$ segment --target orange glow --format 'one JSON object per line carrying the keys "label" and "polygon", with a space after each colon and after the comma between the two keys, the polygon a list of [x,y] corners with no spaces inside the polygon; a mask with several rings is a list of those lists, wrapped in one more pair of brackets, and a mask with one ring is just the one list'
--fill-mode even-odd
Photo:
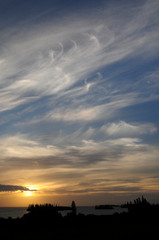
{"label": "orange glow", "polygon": [[33,191],[24,191],[24,194],[26,197],[33,196]]}
{"label": "orange glow", "polygon": [[38,191],[36,190],[38,189],[33,186],[29,186],[31,185],[27,186],[29,185],[26,186],[29,190],[23,192],[23,194],[25,197],[29,197],[34,196],[36,191]]}

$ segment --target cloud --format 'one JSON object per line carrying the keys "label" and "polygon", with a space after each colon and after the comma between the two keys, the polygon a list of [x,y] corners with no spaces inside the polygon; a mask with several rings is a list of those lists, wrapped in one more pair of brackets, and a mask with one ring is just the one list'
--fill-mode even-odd
{"label": "cloud", "polygon": [[88,194],[92,193],[90,194],[99,193],[126,193],[131,192],[129,193],[136,192],[141,192],[142,190],[141,188],[137,187],[128,187],[122,186],[124,187],[118,187],[102,188],[87,188],[79,190],[78,191],[75,187],[75,189],[69,189],[71,190],[64,188],[58,188],[54,190],[56,193],[65,194]]}
{"label": "cloud", "polygon": [[2,152],[2,158],[6,158],[4,157],[11,158],[25,158],[23,159],[31,158],[55,156],[58,153],[56,152],[60,153],[58,148],[57,148],[53,146],[43,146],[38,143],[38,142],[31,140],[28,139],[26,135],[18,135],[18,134],[14,136],[5,136],[0,139],[1,146],[0,147],[0,148]]}
{"label": "cloud", "polygon": [[112,97],[110,95],[110,98],[107,103],[103,104],[99,104],[94,106],[87,106],[87,104],[85,101],[85,106],[83,105],[74,104],[76,106],[71,105],[68,107],[66,106],[55,109],[46,115],[44,119],[48,121],[52,120],[53,121],[67,121],[65,122],[74,121],[88,122],[100,120],[107,119],[114,117],[120,109],[133,105],[137,101],[136,98],[137,97],[136,93],[129,93],[131,94],[120,95]]}
{"label": "cloud", "polygon": [[104,131],[106,135],[111,136],[119,137],[120,136],[135,136],[145,134],[151,134],[156,132],[157,130],[157,129],[154,125],[150,123],[140,124],[133,124],[127,123],[123,121],[119,121],[121,122],[113,123],[109,123],[101,127],[101,131],[103,132]]}
{"label": "cloud", "polygon": [[147,75],[144,80],[146,80],[146,82],[148,85],[149,89],[158,89],[159,83],[158,78],[159,80],[159,71],[156,71],[152,72],[148,74]]}
{"label": "cloud", "polygon": [[14,185],[1,185],[0,183],[0,192],[7,192],[22,191],[37,191],[34,189],[30,189],[26,187]]}

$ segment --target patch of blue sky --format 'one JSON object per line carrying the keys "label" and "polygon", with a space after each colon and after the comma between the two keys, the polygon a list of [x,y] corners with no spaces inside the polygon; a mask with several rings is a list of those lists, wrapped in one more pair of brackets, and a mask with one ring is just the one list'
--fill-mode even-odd
{"label": "patch of blue sky", "polygon": [[154,100],[149,102],[143,103],[142,103],[131,106],[125,108],[120,110],[119,116],[120,118],[125,120],[129,122],[151,122],[158,126],[159,128],[159,109],[158,111],[159,100],[154,101]]}

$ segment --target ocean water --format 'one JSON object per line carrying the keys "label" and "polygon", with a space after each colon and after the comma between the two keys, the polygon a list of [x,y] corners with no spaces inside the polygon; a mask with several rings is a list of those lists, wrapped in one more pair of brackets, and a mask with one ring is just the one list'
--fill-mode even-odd
{"label": "ocean water", "polygon": [[[93,206],[77,206],[77,214],[81,213],[82,214],[87,215],[91,214],[98,215],[111,215],[115,213],[127,212],[127,209],[119,207],[115,207],[112,209],[95,209],[95,207]],[[25,214],[27,213],[27,207],[0,207],[0,218],[6,218],[10,217],[15,218],[21,217]],[[66,216],[70,211],[66,210],[68,211],[61,211],[62,216]]]}
{"label": "ocean water", "polygon": [[28,209],[25,207],[0,207],[0,218],[6,218],[10,217],[15,218],[21,217],[26,213],[28,212],[26,210]]}

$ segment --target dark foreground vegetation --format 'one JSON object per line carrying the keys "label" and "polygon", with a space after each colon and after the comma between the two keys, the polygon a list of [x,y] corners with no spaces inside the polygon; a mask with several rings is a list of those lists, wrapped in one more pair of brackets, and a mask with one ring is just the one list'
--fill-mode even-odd
{"label": "dark foreground vegetation", "polygon": [[30,205],[28,208],[28,214],[25,214],[22,218],[12,219],[10,218],[6,219],[0,218],[0,239],[37,239],[74,240],[94,239],[101,240],[99,239],[112,240],[125,240],[133,239],[131,240],[141,239],[158,239],[159,215],[159,205],[153,205],[147,202],[147,200],[142,197],[137,199],[133,202],[127,203],[121,207],[128,207],[128,212],[119,214],[101,216],[76,214],[76,206],[73,201],[71,207],[66,210],[71,209],[70,213],[63,217],[59,212],[59,210],[64,210],[66,209],[48,204],[42,205]]}

